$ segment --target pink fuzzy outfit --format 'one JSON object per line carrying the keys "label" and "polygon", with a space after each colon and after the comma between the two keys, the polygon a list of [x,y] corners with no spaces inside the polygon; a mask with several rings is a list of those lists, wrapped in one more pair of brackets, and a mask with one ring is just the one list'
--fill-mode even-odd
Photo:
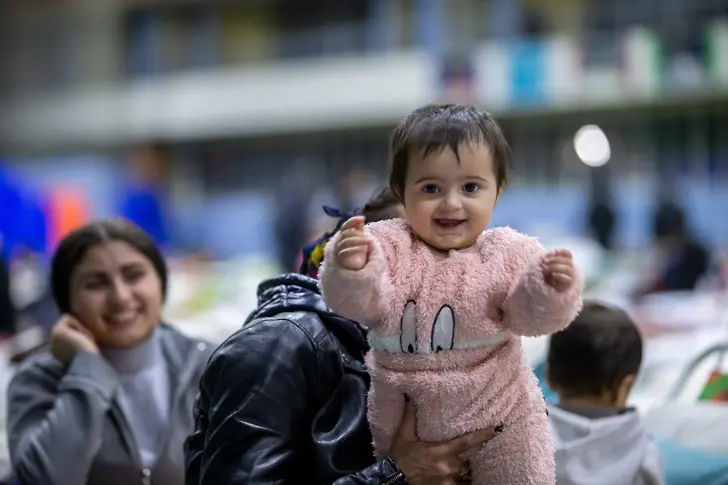
{"label": "pink fuzzy outfit", "polygon": [[366,267],[356,272],[336,266],[333,250],[338,234],[327,244],[319,283],[328,305],[338,313],[366,326],[372,350],[366,358],[372,378],[367,413],[378,455],[386,454],[402,417],[406,392],[418,406],[418,436],[424,441],[441,442],[474,430],[505,424],[506,432],[465,456],[471,463],[474,485],[551,485],[555,483],[554,450],[547,420],[546,407],[536,379],[523,354],[519,337],[549,334],[565,328],[581,309],[581,281],[577,280],[571,289],[561,294],[545,284],[539,264],[545,252],[537,240],[505,227],[484,231],[473,247],[440,255],[418,239],[405,220],[397,219],[365,225],[375,241]]}

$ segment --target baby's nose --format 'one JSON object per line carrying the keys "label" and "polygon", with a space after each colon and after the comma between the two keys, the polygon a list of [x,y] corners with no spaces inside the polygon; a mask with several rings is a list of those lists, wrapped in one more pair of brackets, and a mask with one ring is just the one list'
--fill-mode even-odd
{"label": "baby's nose", "polygon": [[462,203],[459,194],[448,193],[444,198],[442,204],[442,208],[449,210],[454,210],[458,209],[462,207]]}

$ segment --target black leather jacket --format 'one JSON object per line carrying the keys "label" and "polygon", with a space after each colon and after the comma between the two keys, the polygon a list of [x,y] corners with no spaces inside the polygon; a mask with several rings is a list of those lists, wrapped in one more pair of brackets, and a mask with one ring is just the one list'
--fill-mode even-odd
{"label": "black leather jacket", "polygon": [[408,482],[390,458],[374,461],[369,428],[366,419],[366,396],[370,381],[362,360],[368,347],[364,332],[358,324],[332,313],[319,294],[316,281],[301,275],[289,274],[263,282],[258,289],[259,306],[242,327],[215,351],[200,382],[200,395],[196,409],[196,429],[186,442],[187,485],[257,485],[261,484],[294,485],[306,484],[323,485],[402,485]]}

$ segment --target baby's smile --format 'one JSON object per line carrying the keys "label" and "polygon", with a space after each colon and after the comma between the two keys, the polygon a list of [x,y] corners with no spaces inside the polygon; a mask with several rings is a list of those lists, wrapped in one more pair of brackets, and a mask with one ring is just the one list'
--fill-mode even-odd
{"label": "baby's smile", "polygon": [[435,218],[434,221],[435,225],[441,229],[448,230],[456,229],[462,226],[466,221],[466,219],[461,219],[439,218]]}

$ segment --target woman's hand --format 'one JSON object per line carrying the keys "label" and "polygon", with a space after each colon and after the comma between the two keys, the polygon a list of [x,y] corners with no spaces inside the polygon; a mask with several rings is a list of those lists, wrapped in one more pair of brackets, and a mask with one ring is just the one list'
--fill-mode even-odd
{"label": "woman's hand", "polygon": [[73,317],[69,315],[63,315],[54,326],[52,330],[50,346],[53,356],[58,360],[65,363],[70,363],[79,351],[83,351],[95,354],[99,354],[99,349],[91,332],[77,320]]}
{"label": "woman's hand", "polygon": [[416,406],[410,398],[406,403],[402,422],[394,438],[390,452],[390,456],[405,476],[410,485],[450,485],[458,483],[457,479],[468,467],[459,456],[472,448],[487,442],[503,431],[503,425],[495,428],[474,431],[443,443],[427,443],[419,440],[416,433]]}

